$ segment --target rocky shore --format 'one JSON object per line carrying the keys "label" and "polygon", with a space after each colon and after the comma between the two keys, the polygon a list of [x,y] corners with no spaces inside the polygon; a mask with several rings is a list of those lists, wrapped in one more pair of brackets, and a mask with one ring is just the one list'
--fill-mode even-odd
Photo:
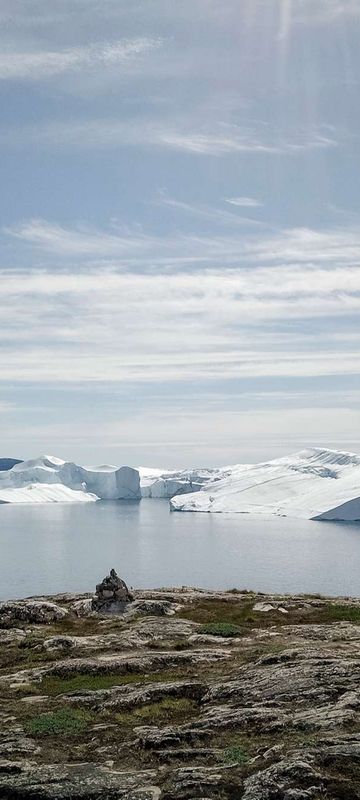
{"label": "rocky shore", "polygon": [[61,595],[0,603],[0,798],[124,800],[192,800],[196,798],[223,800],[354,800],[360,798],[360,601],[352,598],[326,598],[315,596],[276,596],[237,591],[209,592],[188,588],[130,592],[113,570],[97,587],[95,595]]}

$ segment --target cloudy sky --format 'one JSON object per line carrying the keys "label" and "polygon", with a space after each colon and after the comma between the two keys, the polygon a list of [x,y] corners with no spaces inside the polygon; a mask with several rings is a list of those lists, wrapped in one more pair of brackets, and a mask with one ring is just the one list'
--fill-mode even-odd
{"label": "cloudy sky", "polygon": [[102,462],[173,466],[223,464],[277,457],[310,444],[360,450],[359,376],[360,312],[360,195],[359,162],[360,2],[351,0],[2,0],[0,8],[0,137],[1,159],[0,208],[0,431],[2,456],[32,457],[45,451],[86,463]]}

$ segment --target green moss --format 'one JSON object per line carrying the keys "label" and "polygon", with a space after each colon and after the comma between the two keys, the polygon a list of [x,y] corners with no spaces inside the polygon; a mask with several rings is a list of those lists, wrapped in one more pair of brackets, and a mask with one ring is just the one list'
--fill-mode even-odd
{"label": "green moss", "polygon": [[59,735],[68,737],[75,736],[84,732],[90,722],[94,719],[94,715],[84,711],[75,709],[68,709],[64,708],[53,712],[48,712],[38,715],[32,717],[26,721],[25,726],[26,731],[34,736],[57,736]]}
{"label": "green moss", "polygon": [[47,676],[38,686],[41,694],[56,695],[87,690],[98,690],[110,688],[114,686],[136,683],[140,683],[159,682],[171,680],[181,677],[181,672],[177,671],[164,671],[153,673],[129,673],[125,674],[113,673],[102,675],[87,673],[78,673],[71,677]]}
{"label": "green moss", "polygon": [[324,616],[330,621],[349,621],[353,622],[358,623],[360,622],[360,606],[355,606],[343,604],[330,604],[324,608]]}
{"label": "green moss", "polygon": [[230,622],[223,621],[225,622],[212,622],[204,624],[198,631],[198,633],[203,634],[215,636],[226,637],[235,637],[241,635],[241,629],[237,626]]}
{"label": "green moss", "polygon": [[193,604],[186,608],[181,609],[180,616],[183,618],[202,623],[204,625],[211,623],[219,623],[224,624],[224,622],[239,626],[255,625],[257,615],[253,613],[253,609],[254,601],[240,601],[235,599],[230,601],[220,600],[204,600]]}
{"label": "green moss", "polygon": [[291,624],[313,624],[330,623],[340,621],[348,621],[360,624],[360,606],[349,603],[343,603],[321,602],[317,605],[311,605],[307,607],[295,606],[289,610],[288,614],[281,614],[275,609],[266,613],[260,613],[254,612],[254,600],[237,599],[235,594],[232,600],[203,600],[192,604],[187,608],[181,610],[179,616],[206,625],[210,623],[231,624],[239,627],[239,634],[242,628],[244,633],[250,629],[259,628],[265,629],[275,625],[279,627]]}
{"label": "green moss", "polygon": [[223,753],[223,759],[224,763],[229,764],[234,764],[243,765],[247,763],[249,757],[247,752],[242,745],[233,745],[226,748]]}

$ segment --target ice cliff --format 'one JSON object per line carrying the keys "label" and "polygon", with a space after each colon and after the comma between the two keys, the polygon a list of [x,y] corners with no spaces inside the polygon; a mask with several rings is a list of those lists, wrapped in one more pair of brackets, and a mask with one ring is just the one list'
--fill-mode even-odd
{"label": "ice cliff", "polygon": [[141,486],[141,496],[145,497],[170,499],[176,495],[180,495],[197,492],[201,490],[207,482],[216,480],[224,477],[224,470],[214,469],[199,469],[172,471],[143,467],[139,467],[140,480]]}
{"label": "ice cliff", "polygon": [[[83,467],[71,462],[67,462],[52,456],[44,456],[17,464],[10,470],[0,473],[0,502],[27,502],[82,501],[86,499],[140,499],[140,486],[139,471],[125,466],[118,468],[114,466]],[[61,492],[61,500],[53,486],[67,488],[69,492]],[[32,487],[32,491],[21,491]],[[48,484],[53,487],[50,493]]]}
{"label": "ice cliff", "polygon": [[264,514],[312,519],[343,520],[353,521],[360,520],[360,456],[352,453],[317,448],[302,451],[291,456],[263,463],[239,465],[225,469],[223,477],[216,481],[209,481],[200,492],[189,494],[185,497],[174,497],[170,504],[172,511],[189,511],[218,513],[222,512]]}
{"label": "ice cliff", "polygon": [[108,500],[129,499],[138,500],[142,497],[170,499],[170,506],[173,511],[220,512],[263,514],[313,519],[360,521],[360,456],[352,453],[315,448],[302,451],[291,456],[257,464],[244,464],[218,469],[199,469],[172,471],[142,467],[138,469],[111,466],[85,467],[50,456],[45,456],[16,464],[8,471],[0,472],[0,503],[82,502],[100,499]]}

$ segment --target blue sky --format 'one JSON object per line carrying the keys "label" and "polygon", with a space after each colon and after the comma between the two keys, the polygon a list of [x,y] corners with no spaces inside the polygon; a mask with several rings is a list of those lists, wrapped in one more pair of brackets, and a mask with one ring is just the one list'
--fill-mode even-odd
{"label": "blue sky", "polygon": [[0,136],[1,158],[0,211],[0,427],[2,455],[30,457],[45,451],[86,463],[105,462],[172,466],[225,464],[276,457],[312,444],[360,451],[359,421],[360,203],[359,158],[360,5],[358,0],[57,0],[2,0],[0,11]]}

